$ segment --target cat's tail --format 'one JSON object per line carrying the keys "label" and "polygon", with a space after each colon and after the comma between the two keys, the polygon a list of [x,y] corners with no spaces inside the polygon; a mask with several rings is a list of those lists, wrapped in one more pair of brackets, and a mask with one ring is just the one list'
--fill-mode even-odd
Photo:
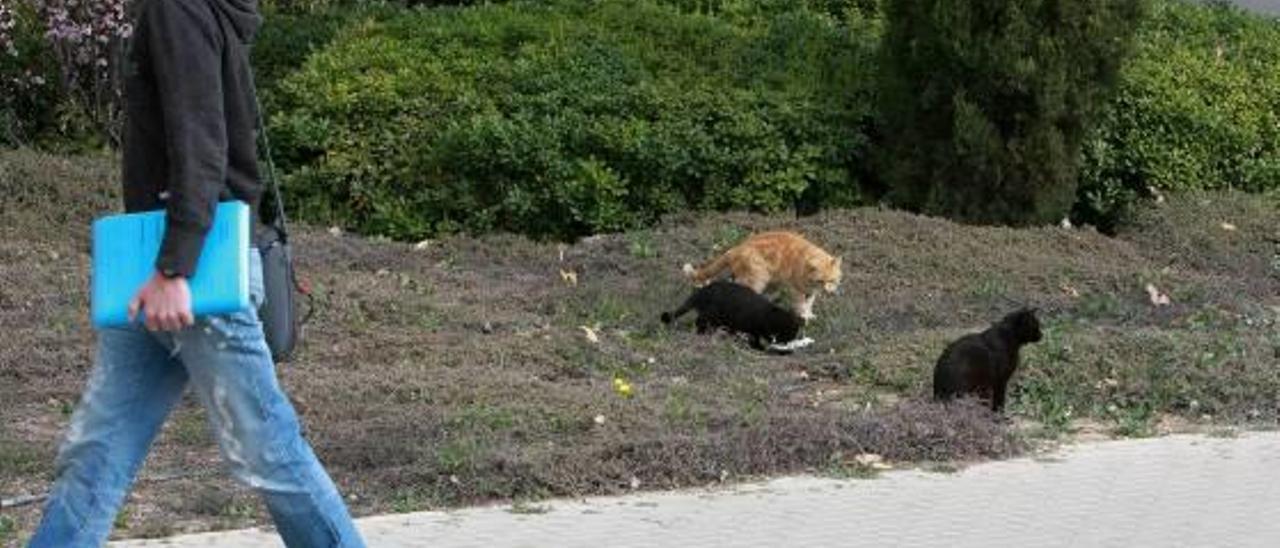
{"label": "cat's tail", "polygon": [[701,286],[707,283],[708,281],[717,277],[725,270],[729,267],[731,262],[727,252],[708,263],[698,268],[694,268],[691,264],[687,263],[683,266],[683,271],[697,286]]}
{"label": "cat's tail", "polygon": [[679,308],[672,312],[665,312],[661,314],[660,319],[665,324],[670,324],[691,310],[694,306],[693,301],[694,301],[693,297],[689,297]]}

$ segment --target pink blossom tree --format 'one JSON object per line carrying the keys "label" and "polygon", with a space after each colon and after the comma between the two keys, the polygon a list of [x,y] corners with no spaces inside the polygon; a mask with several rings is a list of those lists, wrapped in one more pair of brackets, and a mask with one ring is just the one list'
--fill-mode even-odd
{"label": "pink blossom tree", "polygon": [[24,0],[35,3],[46,30],[46,37],[61,69],[62,88],[97,130],[103,134],[113,146],[120,142],[123,89],[123,74],[126,44],[133,30],[127,11],[129,0]]}
{"label": "pink blossom tree", "polygon": [[[127,12],[131,0],[0,0],[0,55],[8,59],[0,65],[7,69],[0,77],[4,93],[19,95],[4,100],[12,105],[57,104],[61,110],[61,125],[72,124],[76,118],[104,137],[113,147],[120,142],[123,89],[123,70],[126,44],[133,31]],[[49,56],[57,66],[55,82],[48,82],[44,71],[37,69],[46,66]],[[20,40],[24,36],[41,36],[44,43]],[[47,95],[40,97],[22,97],[34,94]],[[20,118],[28,113],[18,112]]]}

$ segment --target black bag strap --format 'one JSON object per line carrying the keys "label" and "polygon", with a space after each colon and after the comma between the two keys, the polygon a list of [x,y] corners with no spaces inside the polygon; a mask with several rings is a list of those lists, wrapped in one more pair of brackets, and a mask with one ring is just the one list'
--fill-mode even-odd
{"label": "black bag strap", "polygon": [[249,69],[250,89],[253,94],[256,117],[255,123],[257,132],[258,146],[267,169],[264,176],[276,210],[276,216],[272,224],[277,228],[282,242],[288,242],[287,226],[287,220],[278,178],[271,152],[268,134],[265,125],[263,111],[252,69]]}
{"label": "black bag strap", "polygon": [[[259,150],[267,169],[265,176],[269,191],[275,204],[276,216],[271,223],[277,234],[279,244],[288,245],[287,219],[278,177],[272,156],[268,134],[264,120],[264,114],[251,65],[248,72],[256,113],[255,120]],[[316,309],[314,296],[309,286],[304,286],[299,280],[290,255],[288,266],[290,281],[296,292],[307,298],[307,311],[299,322],[299,326],[308,324]]]}

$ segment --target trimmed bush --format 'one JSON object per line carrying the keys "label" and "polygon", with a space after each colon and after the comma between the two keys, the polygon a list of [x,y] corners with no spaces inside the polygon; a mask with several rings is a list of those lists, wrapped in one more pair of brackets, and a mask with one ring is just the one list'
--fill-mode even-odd
{"label": "trimmed bush", "polygon": [[1109,97],[1143,11],[1145,0],[888,0],[882,53],[883,91],[881,98],[886,136],[881,175],[888,180],[891,201],[908,208],[970,222],[1020,225],[1053,222],[1067,214],[1075,199],[1081,146],[1095,116]]}
{"label": "trimmed bush", "polygon": [[832,205],[857,203],[860,197],[850,171],[865,140],[861,130],[869,117],[868,80],[874,35],[799,8],[783,14],[766,27],[739,28],[710,17],[686,14],[646,1],[531,3],[422,11],[383,21],[368,20],[349,29],[278,86],[280,110],[270,122],[293,206],[309,220],[402,239],[416,239],[443,232],[504,230],[557,239],[648,225],[665,213],[687,209],[783,211],[806,198]]}
{"label": "trimmed bush", "polygon": [[1110,232],[1129,219],[1134,202],[1154,190],[1175,191],[1233,188],[1249,191],[1280,190],[1280,21],[1252,15],[1225,5],[1210,6],[1161,1],[1140,31],[1136,56],[1124,69],[1117,97],[1104,109],[1098,131],[1085,147],[1085,165],[1075,217]]}
{"label": "trimmed bush", "polygon": [[841,19],[852,13],[856,15],[872,15],[876,12],[880,0],[659,0],[659,3],[673,6],[687,13],[699,13],[711,15],[736,23],[764,23],[778,16],[795,11],[797,7],[836,18]]}
{"label": "trimmed bush", "polygon": [[325,6],[321,0],[317,0],[315,4],[305,3],[267,9],[266,20],[254,42],[252,63],[257,84],[269,111],[271,106],[271,93],[279,80],[301,67],[311,54],[326,47],[343,28],[367,20],[385,20],[402,13],[402,9],[379,2],[362,2],[355,5]]}

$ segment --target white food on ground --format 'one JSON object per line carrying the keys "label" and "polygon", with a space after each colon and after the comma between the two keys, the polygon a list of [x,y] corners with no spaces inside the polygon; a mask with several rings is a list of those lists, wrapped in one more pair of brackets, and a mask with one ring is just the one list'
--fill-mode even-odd
{"label": "white food on ground", "polygon": [[782,351],[791,351],[808,346],[815,341],[809,337],[802,337],[804,338],[795,339],[785,344],[775,344],[769,345],[770,349]]}

